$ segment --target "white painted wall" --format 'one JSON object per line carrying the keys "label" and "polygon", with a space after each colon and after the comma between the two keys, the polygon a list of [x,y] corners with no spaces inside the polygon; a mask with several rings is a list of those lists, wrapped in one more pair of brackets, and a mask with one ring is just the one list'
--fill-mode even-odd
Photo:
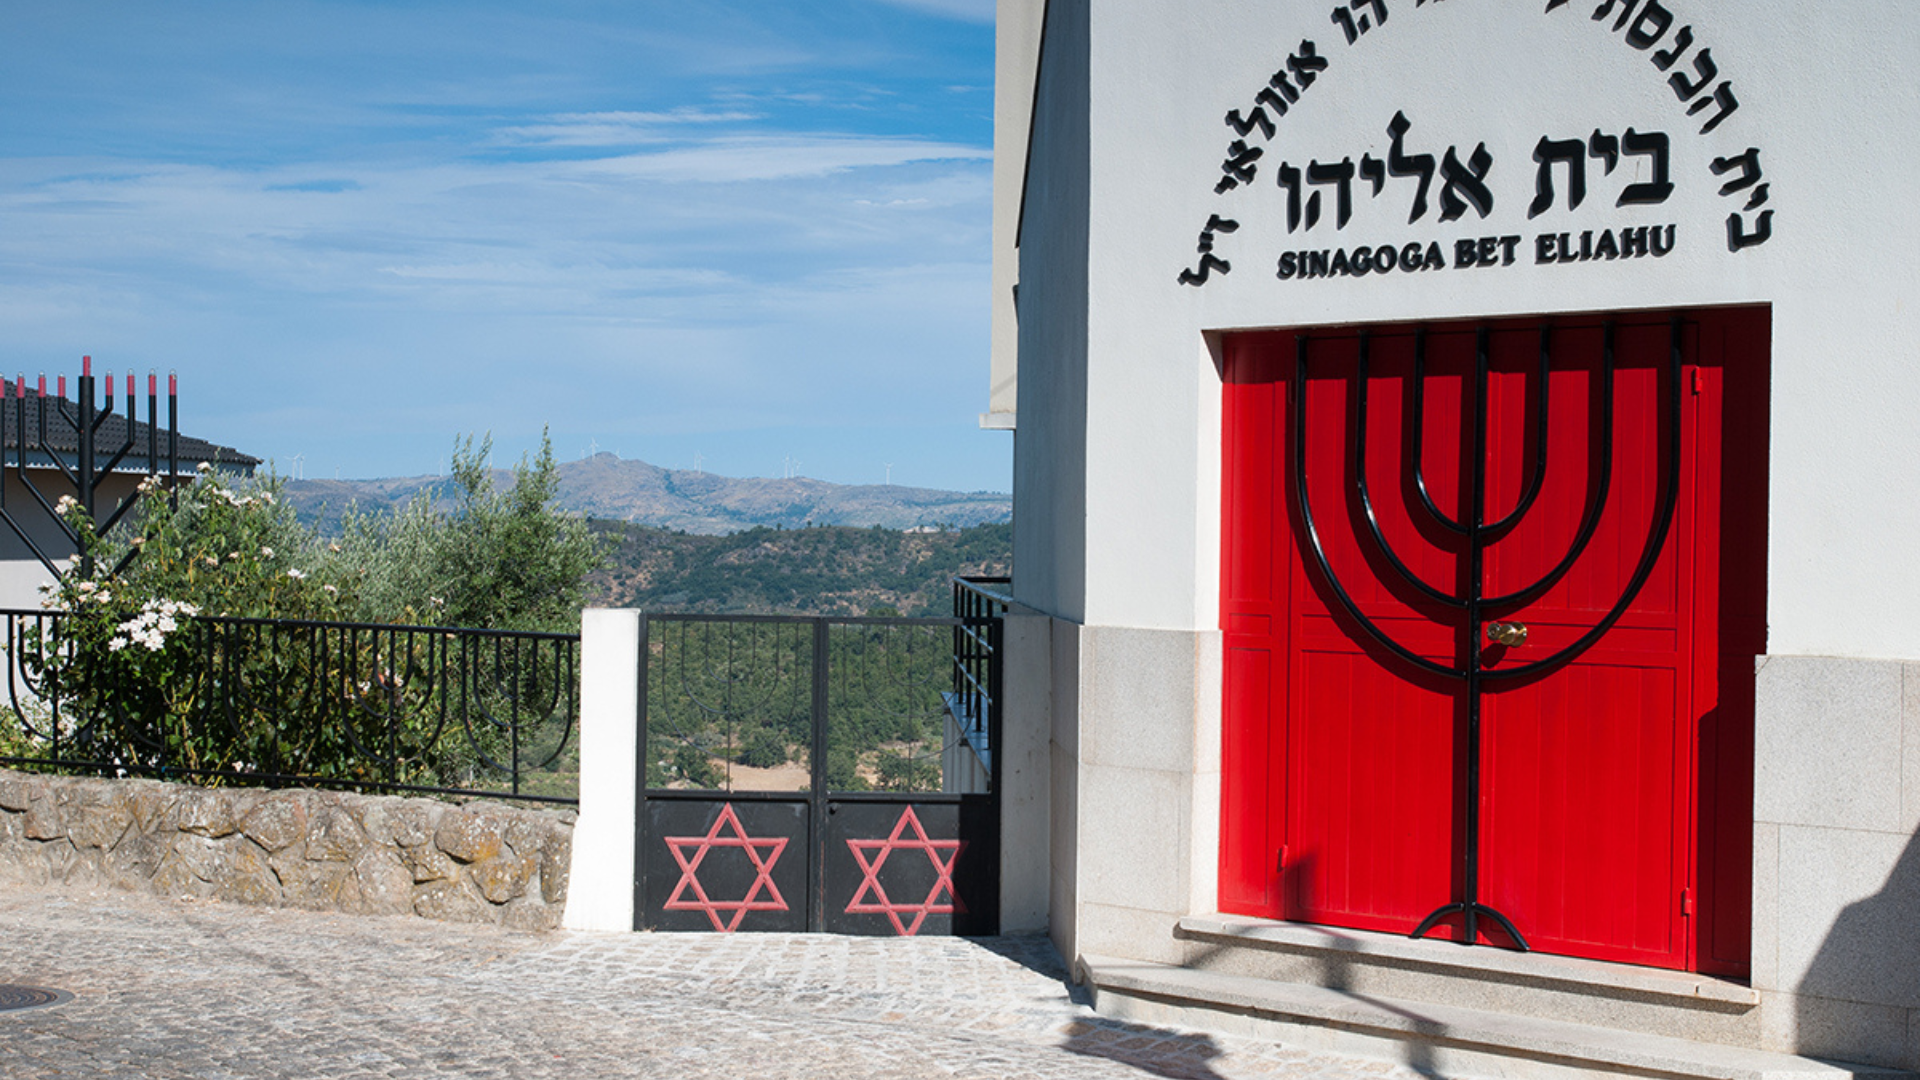
{"label": "white painted wall", "polygon": [[[1016,456],[1019,592],[1026,603],[1095,624],[1200,630],[1216,625],[1218,522],[1218,383],[1205,342],[1207,331],[1273,326],[1762,302],[1774,304],[1770,651],[1854,656],[1920,657],[1920,562],[1907,555],[1920,528],[1920,374],[1911,359],[1920,348],[1920,205],[1909,193],[1920,168],[1920,83],[1910,76],[1920,45],[1920,7],[1883,0],[1829,6],[1662,0],[1679,26],[1692,26],[1696,43],[1673,70],[1684,70],[1705,45],[1741,107],[1708,136],[1668,87],[1667,76],[1579,0],[1547,13],[1542,2],[1393,4],[1390,19],[1349,45],[1324,4],[1232,0],[1195,6],[1144,0],[1053,0],[1019,262],[1021,419]],[[1409,151],[1466,156],[1482,140],[1494,158],[1492,215],[1407,224],[1412,180],[1391,179],[1378,199],[1357,180],[1352,223],[1334,230],[1331,187],[1319,226],[1289,236],[1278,164],[1387,155],[1386,125],[1397,109],[1410,117]],[[1590,161],[1586,204],[1528,219],[1539,137],[1583,137],[1595,129],[1668,132],[1675,192],[1664,206],[1616,208],[1613,197],[1648,159],[1626,157],[1611,177]],[[1282,250],[1422,240],[1442,243],[1479,235],[1523,235],[1517,266],[1339,280],[1279,281],[1273,269]],[[1251,184],[1215,195],[1231,132],[1221,117],[1242,109],[1305,37],[1330,64],[1278,125]],[[1679,247],[1664,259],[1536,267],[1530,248],[1537,233],[1675,223]],[[1709,161],[1759,146],[1775,234],[1766,245],[1730,254],[1723,221],[1749,194],[1723,199]],[[1234,271],[1195,289],[1174,279],[1196,260],[1196,236],[1214,212],[1242,223],[1216,241]]]}
{"label": "white painted wall", "polygon": [[1022,313],[1018,328],[1021,412],[1031,426],[1014,434],[1014,597],[1039,612],[1076,620],[1083,618],[1087,535],[1086,479],[1092,447],[1087,437],[1088,297],[1088,191],[1087,28],[1085,5],[1062,0],[1047,7],[1046,61],[1039,74],[1041,96],[1047,106],[1035,119],[1036,146],[1028,172],[1019,273]]}
{"label": "white painted wall", "polygon": [[640,613],[634,610],[589,609],[582,612],[579,817],[574,832],[568,894],[563,926],[576,930],[624,932],[634,929],[635,834],[640,776],[637,771]]}
{"label": "white painted wall", "polygon": [[[996,0],[996,57],[993,183],[994,187],[993,243],[995,252],[1013,252],[1016,246],[1022,189],[1026,176],[1026,155],[1035,77],[1039,56],[1044,0]],[[1013,427],[1017,404],[1017,317],[1015,298],[1019,267],[1017,259],[996,257],[993,262],[990,306],[992,331],[988,411],[982,418],[982,427]]]}

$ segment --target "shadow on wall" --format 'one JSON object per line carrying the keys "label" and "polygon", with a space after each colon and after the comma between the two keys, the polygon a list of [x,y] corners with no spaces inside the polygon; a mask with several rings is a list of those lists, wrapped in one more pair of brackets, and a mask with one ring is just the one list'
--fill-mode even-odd
{"label": "shadow on wall", "polygon": [[[1845,906],[1808,965],[1796,991],[1796,1048],[1802,1053],[1907,1069],[1920,1068],[1920,1048],[1908,1045],[1909,1014],[1891,1010],[1920,1010],[1920,837],[1911,836],[1880,891]],[[1783,922],[1796,905],[1790,896],[1780,905]],[[1790,940],[1783,925],[1782,941]]]}

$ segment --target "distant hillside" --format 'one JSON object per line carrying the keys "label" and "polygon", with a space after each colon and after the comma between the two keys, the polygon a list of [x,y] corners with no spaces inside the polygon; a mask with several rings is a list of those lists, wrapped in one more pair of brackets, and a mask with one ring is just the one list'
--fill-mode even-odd
{"label": "distant hillside", "polygon": [[950,613],[949,577],[1008,574],[1011,565],[1012,525],[990,524],[955,531],[912,533],[880,528],[821,527],[794,529],[757,528],[724,536],[686,534],[618,522],[595,521],[594,530],[611,538],[607,566],[591,578],[589,604],[660,611],[731,613],[867,614],[882,607],[909,615]]}
{"label": "distant hillside", "polygon": [[[730,478],[700,471],[665,469],[603,452],[588,459],[559,463],[559,507],[572,514],[715,536],[761,526],[790,529],[807,525],[879,526],[894,529],[939,525],[967,526],[1011,520],[1011,496],[987,492],[965,493],[890,485],[840,485],[812,479]],[[443,497],[451,493],[451,481],[444,476],[365,480],[288,480],[282,495],[293,504],[302,519],[326,532],[335,529],[342,509],[354,502],[365,512],[384,513],[404,505],[421,492],[430,490]],[[504,484],[512,478],[508,470],[496,470],[496,481]]]}

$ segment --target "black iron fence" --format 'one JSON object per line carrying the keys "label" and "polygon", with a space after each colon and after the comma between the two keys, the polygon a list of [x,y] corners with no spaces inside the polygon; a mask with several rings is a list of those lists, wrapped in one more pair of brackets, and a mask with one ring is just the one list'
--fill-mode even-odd
{"label": "black iron fence", "polygon": [[189,617],[148,620],[147,630],[100,636],[66,612],[3,611],[6,695],[0,714],[0,765],[239,784],[297,784],[398,792],[474,795],[553,803],[578,802],[578,635],[309,621]]}
{"label": "black iron fence", "polygon": [[1001,614],[975,585],[955,586],[956,615],[936,618],[647,614],[641,624],[641,727],[645,778],[636,835],[636,929],[990,934],[998,931],[1000,781],[993,758],[999,731]]}
{"label": "black iron fence", "polygon": [[1002,656],[1001,643],[1002,619],[1012,601],[1009,592],[1011,578],[980,576],[952,578],[953,616],[960,621],[953,629],[953,685],[948,706],[962,737],[990,772],[991,768],[991,715],[1001,699],[998,674]]}
{"label": "black iron fence", "polygon": [[[306,785],[578,803],[578,634],[179,615],[148,620],[147,630],[101,637],[98,625],[63,612],[0,610],[5,690],[0,706],[0,765],[238,784]],[[953,616],[922,618],[651,614],[644,618],[645,787],[657,790],[985,794],[993,791],[999,703],[1004,578],[955,579]]]}
{"label": "black iron fence", "polygon": [[799,791],[983,792],[989,789],[1000,619],[996,614],[970,613],[953,617],[835,617],[653,613],[645,616],[646,785],[655,789]]}

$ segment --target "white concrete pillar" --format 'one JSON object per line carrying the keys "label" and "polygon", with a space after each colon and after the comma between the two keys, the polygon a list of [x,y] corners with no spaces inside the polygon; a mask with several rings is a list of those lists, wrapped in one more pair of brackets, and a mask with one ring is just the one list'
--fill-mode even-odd
{"label": "white concrete pillar", "polygon": [[580,808],[572,845],[570,879],[563,924],[567,929],[624,932],[633,930],[634,863],[636,816],[640,776],[636,774],[637,758],[640,611],[591,609],[582,614],[580,748]]}

